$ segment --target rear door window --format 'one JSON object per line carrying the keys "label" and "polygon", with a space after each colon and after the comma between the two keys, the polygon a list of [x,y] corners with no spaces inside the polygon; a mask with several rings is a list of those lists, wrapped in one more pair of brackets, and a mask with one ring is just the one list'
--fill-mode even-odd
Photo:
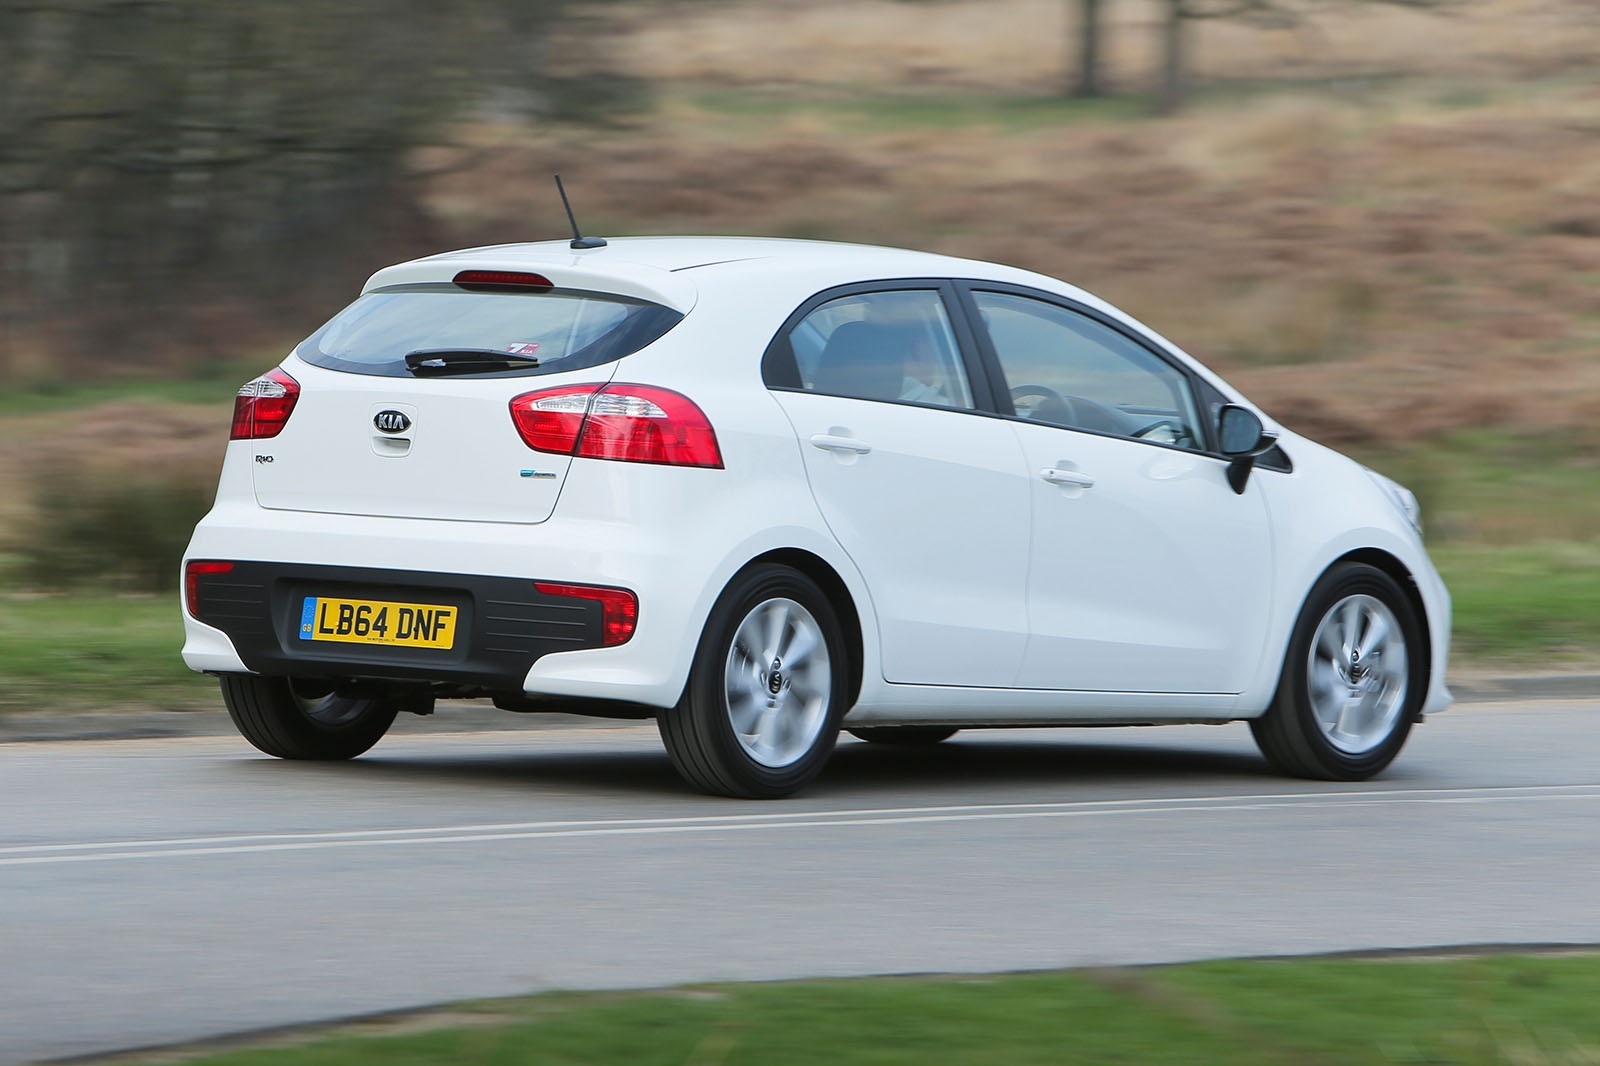
{"label": "rear door window", "polygon": [[533,361],[538,365],[476,374],[472,376],[524,376],[560,373],[613,362],[656,341],[684,317],[668,307],[616,296],[567,290],[492,292],[468,291],[451,284],[396,286],[363,294],[300,345],[296,354],[307,362],[330,369],[379,376],[410,377],[404,358],[412,352],[450,350],[502,352]]}
{"label": "rear door window", "polygon": [[866,291],[822,303],[792,328],[788,337],[801,390],[862,399],[970,409],[974,407],[973,396],[942,296],[938,290]]}

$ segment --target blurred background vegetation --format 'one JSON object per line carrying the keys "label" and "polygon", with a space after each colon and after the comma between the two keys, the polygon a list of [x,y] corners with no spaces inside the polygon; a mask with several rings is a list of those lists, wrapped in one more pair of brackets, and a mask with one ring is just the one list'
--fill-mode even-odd
{"label": "blurred background vegetation", "polygon": [[1430,545],[1457,594],[1458,658],[1487,667],[1592,668],[1600,657],[1600,7],[1591,0],[674,0],[345,0],[0,0],[0,569],[0,710],[59,700],[83,677],[82,703],[131,698],[178,706],[195,690],[173,654],[179,638],[172,595],[181,547],[212,491],[234,387],[276,362],[385,263],[454,246],[561,237],[565,224],[548,175],[563,172],[587,230],[603,233],[750,233],[885,243],[991,259],[1058,275],[1123,306],[1220,371],[1277,418],[1408,483],[1423,500]]}

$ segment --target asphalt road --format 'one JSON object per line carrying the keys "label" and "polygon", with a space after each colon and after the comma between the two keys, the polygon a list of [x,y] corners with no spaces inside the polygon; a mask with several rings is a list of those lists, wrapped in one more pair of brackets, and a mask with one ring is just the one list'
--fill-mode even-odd
{"label": "asphalt road", "polygon": [[689,795],[673,775],[651,725],[394,736],[353,764],[311,765],[271,761],[235,738],[0,744],[0,1063],[77,1055],[463,998],[559,987],[630,987],[707,980],[930,971],[977,971],[1446,944],[1600,942],[1600,702],[1468,705],[1428,721],[1384,778],[1352,787],[1272,776],[1242,726],[966,733],[934,750],[896,751],[845,740],[823,780],[797,800],[762,805]]}

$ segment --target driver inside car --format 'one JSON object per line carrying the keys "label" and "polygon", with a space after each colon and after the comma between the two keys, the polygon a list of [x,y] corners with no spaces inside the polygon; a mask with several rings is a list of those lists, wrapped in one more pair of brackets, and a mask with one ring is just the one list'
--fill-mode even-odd
{"label": "driver inside car", "polygon": [[944,388],[945,376],[929,339],[920,333],[910,343],[902,367],[902,384],[898,399],[905,401],[946,406],[956,406],[955,400]]}

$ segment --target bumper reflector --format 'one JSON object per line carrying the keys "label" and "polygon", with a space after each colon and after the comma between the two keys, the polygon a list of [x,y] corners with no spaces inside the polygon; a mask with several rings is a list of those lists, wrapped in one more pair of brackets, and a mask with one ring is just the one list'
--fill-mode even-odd
{"label": "bumper reflector", "polygon": [[185,570],[185,596],[188,613],[197,619],[199,618],[198,589],[200,576],[204,574],[224,574],[232,571],[235,563],[220,561],[199,561],[193,560],[186,563]]}
{"label": "bumper reflector", "polygon": [[602,640],[604,646],[620,645],[630,639],[636,626],[638,611],[638,601],[634,593],[626,589],[600,586],[536,582],[536,590],[545,595],[598,601],[602,607]]}

